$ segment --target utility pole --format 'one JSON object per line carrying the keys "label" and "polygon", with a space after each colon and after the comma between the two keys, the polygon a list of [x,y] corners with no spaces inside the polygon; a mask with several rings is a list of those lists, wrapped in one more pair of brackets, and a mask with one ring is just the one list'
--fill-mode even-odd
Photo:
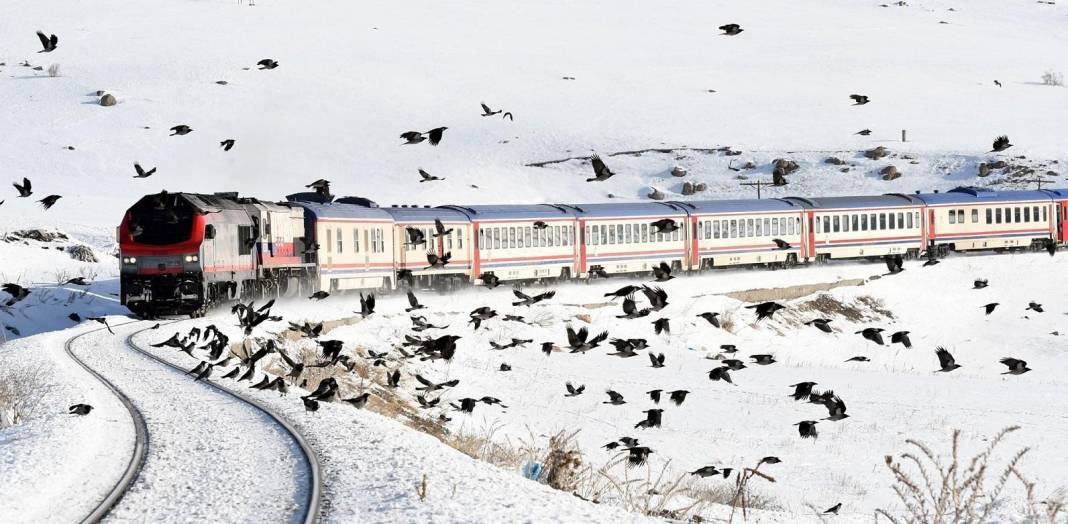
{"label": "utility pole", "polygon": [[1037,184],[1037,189],[1040,190],[1042,189],[1042,183],[1050,183],[1054,181],[1039,177],[1035,179],[1029,179],[1019,180],[1022,182],[1033,182]]}
{"label": "utility pole", "polygon": [[755,186],[757,189],[757,195],[758,199],[762,199],[762,194],[761,190],[763,186],[772,186],[776,185],[770,182],[757,181],[755,182],[744,182],[739,185],[746,186]]}

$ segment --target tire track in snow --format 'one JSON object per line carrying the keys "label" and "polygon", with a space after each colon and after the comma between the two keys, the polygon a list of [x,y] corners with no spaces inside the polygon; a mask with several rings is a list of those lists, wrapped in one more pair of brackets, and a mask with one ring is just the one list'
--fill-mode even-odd
{"label": "tire track in snow", "polygon": [[[67,340],[67,353],[122,400],[138,427],[138,417],[146,432],[138,431],[138,444],[126,473],[84,522],[96,522],[108,516],[121,520],[127,519],[160,521],[265,519],[309,524],[318,520],[322,477],[318,459],[301,434],[273,410],[214,383],[193,384],[186,371],[141,349],[131,339],[145,328],[125,336],[125,347],[135,354],[118,354],[116,346],[94,345],[97,368],[92,368],[73,352],[73,342],[90,331]],[[109,368],[111,380],[104,378],[103,368]],[[196,499],[201,507],[188,503]]]}

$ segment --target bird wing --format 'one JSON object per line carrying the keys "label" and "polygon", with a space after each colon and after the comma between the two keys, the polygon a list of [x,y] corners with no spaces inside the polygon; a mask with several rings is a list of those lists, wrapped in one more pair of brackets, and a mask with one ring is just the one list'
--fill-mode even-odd
{"label": "bird wing", "polygon": [[516,297],[522,300],[531,300],[531,297],[525,294],[519,290],[517,289],[513,289],[513,292]]}
{"label": "bird wing", "polygon": [[487,114],[491,113],[491,109],[484,103],[481,103],[481,107],[482,107],[484,113]]}
{"label": "bird wing", "polygon": [[445,228],[444,224],[439,220],[441,219],[435,219],[434,221],[436,230],[439,235],[444,234]]}
{"label": "bird wing", "polygon": [[636,311],[636,303],[631,296],[624,299],[622,307],[624,314],[629,315],[633,315]]}
{"label": "bird wing", "polygon": [[50,41],[47,35],[42,31],[37,31],[36,33],[40,40],[42,44],[42,46],[46,48],[49,47]]}
{"label": "bird wing", "polygon": [[575,331],[571,326],[567,326],[566,328],[568,340],[570,346],[575,346],[579,345],[579,340],[577,335]]}
{"label": "bird wing", "polygon": [[553,290],[538,295],[534,298],[538,301],[541,301],[550,299],[554,297],[556,293],[555,290]]}
{"label": "bird wing", "polygon": [[425,180],[429,180],[432,176],[424,170],[420,168],[419,170],[418,168],[419,175]]}
{"label": "bird wing", "polygon": [[413,307],[418,307],[419,303],[417,298],[413,292],[409,290],[407,293],[407,297],[410,305]]}

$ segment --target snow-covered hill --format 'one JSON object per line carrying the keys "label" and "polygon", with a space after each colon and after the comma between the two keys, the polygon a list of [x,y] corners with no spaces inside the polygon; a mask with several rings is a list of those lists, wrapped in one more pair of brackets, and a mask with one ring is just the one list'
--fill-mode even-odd
{"label": "snow-covered hill", "polygon": [[[1066,7],[1025,0],[925,1],[888,4],[865,0],[731,2],[727,1],[515,3],[494,1],[370,3],[262,0],[252,7],[233,1],[146,0],[138,3],[102,1],[8,3],[0,28],[0,83],[3,177],[33,179],[38,195],[65,195],[50,212],[6,194],[0,217],[114,226],[137,195],[161,190],[234,191],[276,199],[319,177],[333,179],[336,194],[361,194],[383,203],[594,201],[608,197],[639,198],[652,186],[677,193],[681,180],[661,181],[675,163],[689,168],[691,179],[709,183],[708,198],[751,194],[726,167],[755,163],[751,178],[770,179],[768,163],[777,157],[795,158],[804,165],[788,186],[769,195],[907,192],[995,181],[999,175],[977,180],[975,174],[994,136],[1007,133],[1016,145],[1009,153],[1035,159],[1034,169],[1062,174],[1068,132],[1068,90],[1039,85],[1044,71],[1068,72]],[[588,154],[682,146],[711,148],[731,146],[743,155],[684,153],[610,157],[617,177],[605,183],[586,184],[589,167],[577,161],[538,169],[525,164]],[[854,161],[860,151],[881,145],[914,159],[859,160],[848,174],[820,163],[828,155]],[[400,132],[449,126],[441,145],[401,146]],[[58,50],[40,55],[35,29],[59,35]],[[479,102],[514,113],[515,121],[480,116]],[[132,180],[135,160],[159,171],[147,180]],[[884,183],[876,173],[893,162],[905,176]],[[96,105],[98,89],[114,93],[121,103],[111,108]],[[27,59],[33,67],[60,64],[60,78],[17,65]],[[739,22],[746,31],[737,36],[720,36],[717,25]],[[447,180],[419,185],[419,166]],[[260,72],[254,64],[265,57],[278,60],[279,68]],[[170,126],[188,124],[194,133],[169,138]],[[873,102],[855,107],[847,95],[868,94]],[[228,137],[238,142],[228,153],[217,144]]]}

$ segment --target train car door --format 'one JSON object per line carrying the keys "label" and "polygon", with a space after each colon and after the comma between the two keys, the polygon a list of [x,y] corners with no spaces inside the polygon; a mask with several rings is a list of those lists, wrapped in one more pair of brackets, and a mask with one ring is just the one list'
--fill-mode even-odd
{"label": "train car door", "polygon": [[690,236],[691,242],[689,243],[690,247],[690,252],[687,258],[689,265],[688,270],[700,269],[699,243],[698,224],[700,219],[696,216],[690,216]]}
{"label": "train car door", "polygon": [[[801,256],[806,259],[816,257],[815,225],[815,218],[814,211],[809,211],[801,215],[806,218],[807,224],[802,223],[802,244],[800,252]],[[803,232],[807,231],[807,235]]]}
{"label": "train car door", "polygon": [[577,222],[577,226],[574,238],[576,246],[575,252],[577,257],[575,265],[577,274],[582,274],[587,272],[587,247],[585,229],[585,220],[579,219]]}

